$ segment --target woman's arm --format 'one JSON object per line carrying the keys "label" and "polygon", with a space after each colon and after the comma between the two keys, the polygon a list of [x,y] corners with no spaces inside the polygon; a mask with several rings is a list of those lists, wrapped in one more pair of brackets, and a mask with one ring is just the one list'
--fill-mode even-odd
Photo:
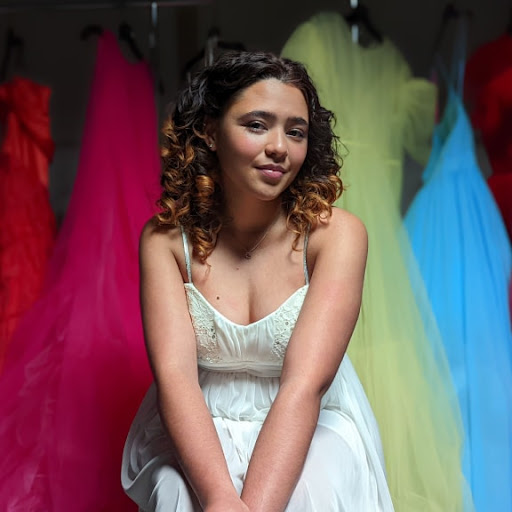
{"label": "woman's arm", "polygon": [[242,495],[242,499],[252,512],[283,512],[300,476],[318,420],[321,399],[334,378],[345,352],[359,314],[367,252],[367,235],[363,224],[355,217],[341,210],[334,210],[331,218],[312,233],[310,240],[310,253],[316,254],[315,262],[309,289],[286,353],[279,391],[266,419],[257,441],[249,467]]}
{"label": "woman's arm", "polygon": [[163,233],[155,229],[152,223],[148,223],[142,234],[140,245],[141,304],[146,345],[158,392],[160,415],[174,445],[181,467],[205,511],[243,512],[248,510],[239,497],[232,483],[219,439],[198,382],[196,346],[195,338],[188,310],[182,277],[172,249],[177,246],[182,236],[178,233]]}

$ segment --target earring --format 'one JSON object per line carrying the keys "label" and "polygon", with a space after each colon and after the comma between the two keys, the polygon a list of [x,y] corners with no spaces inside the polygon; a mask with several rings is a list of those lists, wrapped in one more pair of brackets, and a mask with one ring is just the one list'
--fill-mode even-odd
{"label": "earring", "polygon": [[208,145],[210,149],[213,148],[213,143],[209,143]]}

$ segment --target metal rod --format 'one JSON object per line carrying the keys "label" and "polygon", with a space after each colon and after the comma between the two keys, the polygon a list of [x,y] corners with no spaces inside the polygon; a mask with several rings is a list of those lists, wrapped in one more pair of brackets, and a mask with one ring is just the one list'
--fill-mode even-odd
{"label": "metal rod", "polygon": [[[351,32],[352,40],[354,43],[358,43],[359,39],[359,27],[357,23],[354,23],[351,27]],[[350,0],[350,5],[352,9],[356,9],[359,5],[359,0]]]}
{"label": "metal rod", "polygon": [[154,3],[159,7],[172,7],[210,4],[213,0],[158,0],[153,2],[146,0],[130,0],[128,1],[90,2],[71,2],[67,1],[42,2],[39,3],[14,1],[0,3],[0,13],[25,11],[44,10],[83,10],[106,9],[112,9],[126,7],[143,7],[150,8]]}

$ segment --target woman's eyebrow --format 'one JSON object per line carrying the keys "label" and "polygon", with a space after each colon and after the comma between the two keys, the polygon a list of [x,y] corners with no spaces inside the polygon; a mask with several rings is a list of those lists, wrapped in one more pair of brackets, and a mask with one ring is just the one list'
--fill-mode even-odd
{"label": "woman's eyebrow", "polygon": [[[256,110],[246,113],[240,117],[244,119],[252,117],[259,117],[269,121],[275,121],[277,118],[277,116],[271,112],[259,110]],[[304,126],[308,126],[308,122],[303,118],[299,116],[293,116],[287,119],[294,124],[296,124]]]}
{"label": "woman's eyebrow", "polygon": [[294,123],[292,124],[296,124],[301,125],[308,127],[308,123],[304,118],[300,117],[292,117],[288,119]]}

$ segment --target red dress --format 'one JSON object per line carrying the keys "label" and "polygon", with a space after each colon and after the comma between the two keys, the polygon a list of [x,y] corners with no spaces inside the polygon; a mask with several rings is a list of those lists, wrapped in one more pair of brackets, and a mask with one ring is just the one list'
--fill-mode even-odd
{"label": "red dress", "polygon": [[48,185],[48,167],[54,152],[54,144],[50,135],[49,104],[50,90],[27,79],[17,78],[0,86],[0,112],[4,136],[0,150],[0,360],[0,373],[3,366],[8,344],[21,316],[32,304],[40,292],[49,257],[53,247],[56,227],[54,215],[49,202]]}
{"label": "red dress", "polygon": [[[501,211],[510,238],[512,239],[512,34],[505,33],[499,38],[484,45],[475,52],[467,64],[465,93],[470,109],[473,124],[480,133],[490,161],[493,173],[487,181]],[[509,305],[512,319],[512,281],[510,287]]]}
{"label": "red dress", "polygon": [[512,239],[512,35],[505,34],[497,39],[484,45],[475,52],[469,61],[466,68],[466,77],[465,94],[469,107],[473,124],[480,133],[490,161],[493,172],[488,182],[504,218],[509,235]]}

